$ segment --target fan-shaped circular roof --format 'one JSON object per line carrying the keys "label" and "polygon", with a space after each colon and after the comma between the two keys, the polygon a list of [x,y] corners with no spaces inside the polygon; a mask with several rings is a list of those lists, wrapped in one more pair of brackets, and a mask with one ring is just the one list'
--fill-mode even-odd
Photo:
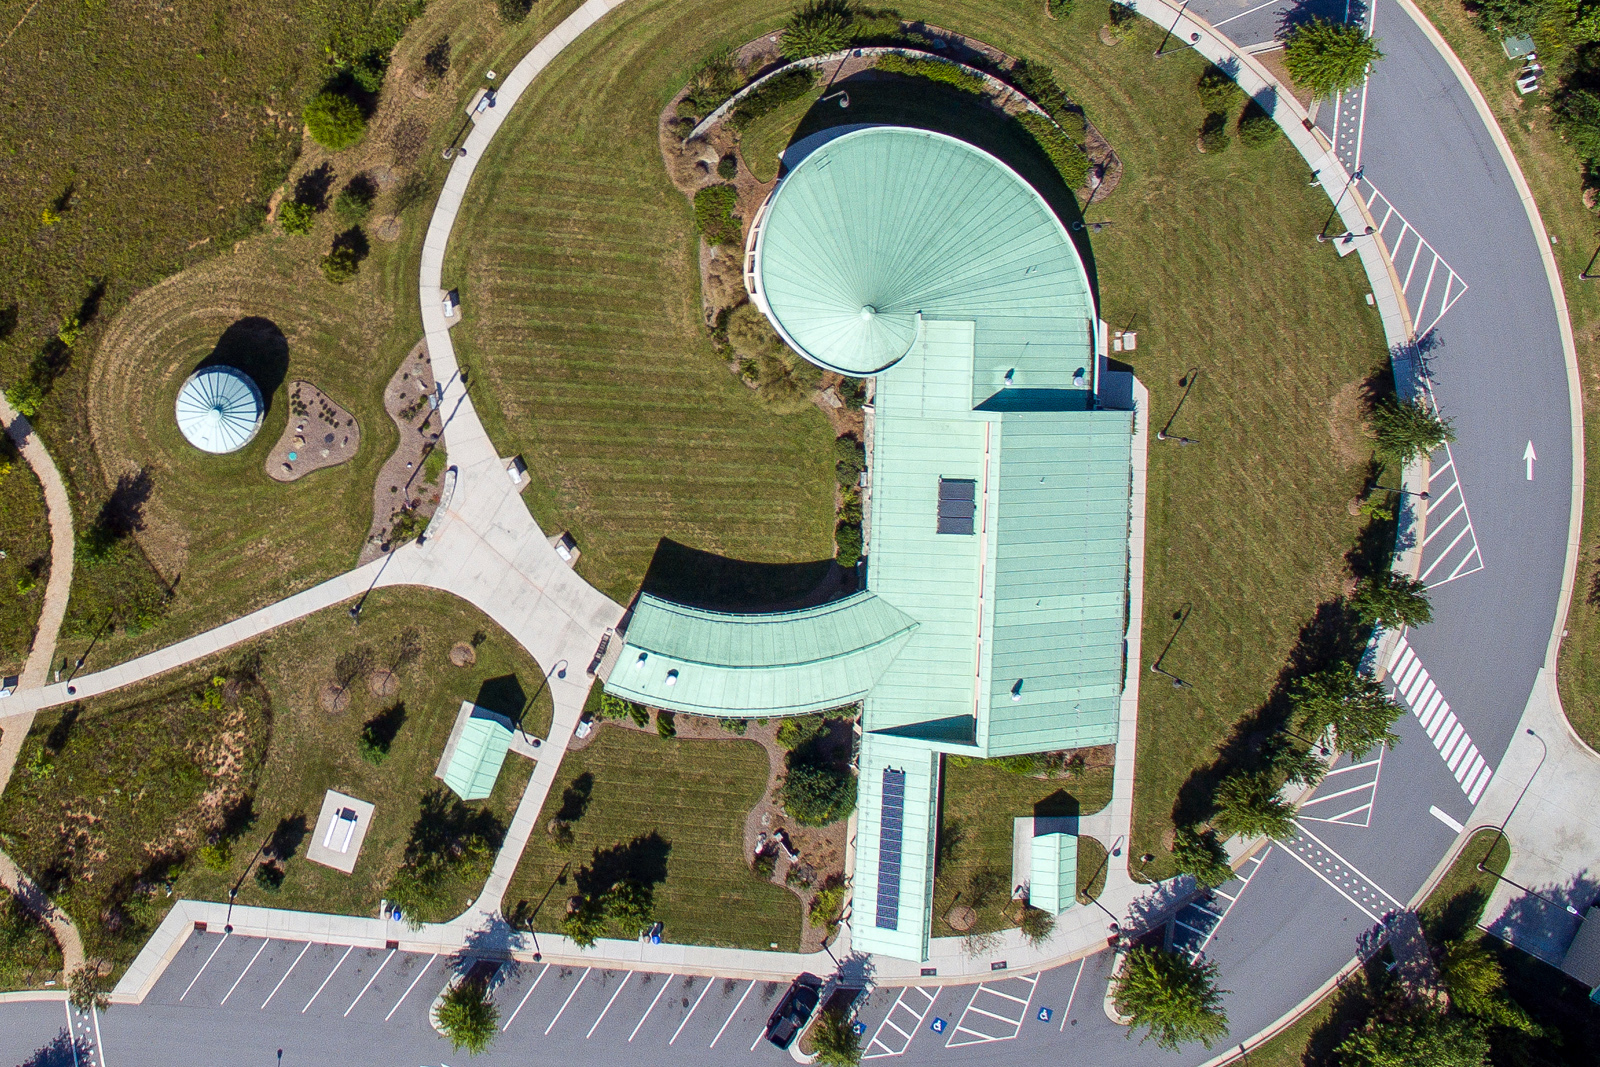
{"label": "fan-shaped circular roof", "polygon": [[903,357],[917,337],[917,316],[977,321],[978,362],[1001,364],[1069,335],[1080,344],[1094,313],[1085,271],[1066,229],[1036,190],[1003,162],[970,144],[939,133],[881,125],[844,134],[815,149],[796,164],[771,195],[755,248],[758,297],[786,341],[814,362],[849,375],[875,374]]}
{"label": "fan-shaped circular roof", "polygon": [[251,440],[259,428],[263,415],[263,401],[259,388],[247,374],[233,367],[218,365],[196,371],[181,388],[176,403],[176,416],[179,428],[189,442],[205,452],[220,454],[236,451]]}

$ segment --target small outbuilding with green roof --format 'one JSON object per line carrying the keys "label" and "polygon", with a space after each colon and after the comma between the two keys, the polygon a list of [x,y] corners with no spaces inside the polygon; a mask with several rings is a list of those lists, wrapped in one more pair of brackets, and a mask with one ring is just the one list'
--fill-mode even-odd
{"label": "small outbuilding with green roof", "polygon": [[462,799],[469,801],[488,798],[492,792],[513,739],[514,725],[508,717],[464,700],[435,774]]}

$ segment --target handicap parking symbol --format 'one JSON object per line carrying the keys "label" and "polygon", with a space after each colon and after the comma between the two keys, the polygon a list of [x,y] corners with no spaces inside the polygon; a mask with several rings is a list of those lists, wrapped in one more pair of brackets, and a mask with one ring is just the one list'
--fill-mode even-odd
{"label": "handicap parking symbol", "polygon": [[935,1017],[930,1024],[930,1029],[936,1033],[943,1033],[947,1026],[947,1021],[943,1018],[939,1017]]}
{"label": "handicap parking symbol", "polygon": [[1046,1007],[1039,1007],[1037,1014],[1038,1021],[1045,1022],[1050,1021],[1052,1014],[1051,1008]]}

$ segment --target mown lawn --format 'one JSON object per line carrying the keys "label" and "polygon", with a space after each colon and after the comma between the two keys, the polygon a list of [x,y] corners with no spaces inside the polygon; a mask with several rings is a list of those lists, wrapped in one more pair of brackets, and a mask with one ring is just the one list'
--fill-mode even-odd
{"label": "mown lawn", "polygon": [[[1579,366],[1585,370],[1580,383],[1586,415],[1585,462],[1588,472],[1600,471],[1600,436],[1593,415],[1600,403],[1600,383],[1589,370],[1600,342],[1600,290],[1576,279],[1580,273],[1596,269],[1589,264],[1595,250],[1595,216],[1583,205],[1584,165],[1551,125],[1548,103],[1557,83],[1552,72],[1542,76],[1543,93],[1519,95],[1513,82],[1521,64],[1506,60],[1498,38],[1484,33],[1480,20],[1468,14],[1458,0],[1421,0],[1419,5],[1472,75],[1507,139],[1532,192],[1544,224],[1555,243],[1550,247],[1557,263],[1571,320]],[[1558,682],[1563,709],[1579,734],[1592,748],[1600,748],[1600,543],[1594,532],[1600,524],[1600,501],[1591,490],[1585,494],[1582,538],[1575,585],[1558,664]]]}
{"label": "mown lawn", "polygon": [[31,469],[10,444],[10,439],[0,432],[0,550],[6,554],[0,561],[0,677],[19,673],[30,649],[50,571],[50,549],[46,509],[41,486]]}
{"label": "mown lawn", "polygon": [[[240,884],[239,903],[362,915],[373,914],[402,858],[424,794],[442,785],[432,777],[462,700],[473,700],[519,718],[530,735],[543,736],[552,712],[541,669],[511,637],[468,605],[445,594],[418,590],[378,590],[368,600],[356,629],[342,607],[327,610],[197,667],[132,690],[39,715],[0,808],[0,842],[19,863],[50,886],[83,930],[91,951],[125,965],[160,918],[174,896],[226,900],[229,885]],[[326,790],[332,788],[375,804],[376,811],[354,872],[349,876],[309,862],[304,855]],[[533,768],[531,761],[510,755],[490,799],[470,805],[507,825]],[[386,758],[376,765],[362,758],[357,743],[365,724],[385,711],[402,720]],[[321,698],[343,654],[364,652],[364,668],[351,686],[349,707],[331,714]],[[214,673],[254,678],[222,712],[196,707],[193,696],[205,690]],[[271,893],[248,874],[257,849],[271,838],[282,844],[284,881]],[[485,864],[450,882],[453,903],[424,919],[451,918],[481,887]],[[228,859],[210,870],[195,854],[219,833],[230,842]],[[367,674],[385,669],[396,674],[396,692],[380,698],[372,689]],[[476,663],[465,669],[451,665],[448,650],[458,641],[475,645]],[[249,730],[217,724],[242,708],[248,712]],[[409,629],[416,657],[401,655],[402,634]],[[59,829],[64,814],[75,835],[64,838]],[[216,795],[224,778],[229,787],[219,802]]]}
{"label": "mown lawn", "polygon": [[[1157,853],[1151,875],[1168,875],[1164,840],[1175,816],[1204,817],[1215,750],[1268,699],[1309,622],[1341,592],[1359,525],[1346,506],[1362,485],[1369,450],[1360,430],[1362,384],[1387,358],[1360,266],[1311,241],[1328,207],[1288,144],[1199,155],[1195,142],[1205,112],[1192,88],[1203,64],[1188,52],[1153,59],[1159,28],[1113,48],[1096,39],[1105,9],[1087,4],[1054,22],[1033,2],[946,2],[902,5],[901,15],[969,33],[1009,52],[1048,63],[1116,149],[1124,166],[1120,187],[1088,214],[1115,224],[1092,240],[1092,264],[1107,321],[1138,332],[1138,349],[1125,357],[1150,389],[1157,429],[1174,411],[1192,367],[1201,372],[1171,432],[1200,441],[1193,448],[1151,441],[1145,643],[1151,660],[1172,634],[1174,611],[1193,609],[1164,665],[1193,687],[1143,686],[1133,851]],[[590,578],[616,596],[630,595],[659,536],[738,556],[802,559],[826,545],[824,426],[819,418],[771,419],[725,371],[700,328],[691,213],[660,165],[656,116],[702,55],[775,28],[790,5],[703,0],[695,3],[629,3],[570,46],[534,85],[480,170],[451,243],[446,280],[461,286],[469,317],[454,335],[469,364],[489,383],[479,402],[502,450],[537,456],[533,505],[542,522],[578,532]]]}
{"label": "mown lawn", "polygon": [[[37,5],[0,56],[3,143],[0,163],[0,387],[14,384],[70,315],[84,324],[37,422],[71,484],[79,529],[110,513],[135,534],[110,566],[77,568],[66,630],[83,644],[111,618],[94,656],[103,665],[200,631],[352,566],[372,515],[372,479],[395,444],[395,429],[381,407],[382,385],[421,332],[415,293],[418,249],[445,164],[439,149],[461,129],[460,102],[576,5],[576,0],[542,4],[523,24],[508,25],[479,0],[435,0],[395,49],[385,93],[360,145],[332,156],[300,136],[300,103],[329,74],[320,43],[321,14],[333,0],[280,0],[258,5],[182,5],[162,12],[119,0],[78,11]],[[184,443],[173,424],[172,403],[184,378],[241,322],[262,327],[248,344],[218,351],[264,370],[271,411],[250,447],[228,457],[205,457]],[[379,175],[382,190],[364,226],[370,252],[356,281],[339,288],[323,280],[317,261],[349,223],[324,210],[309,238],[252,229],[287,172],[290,188],[323,166],[327,202],[357,173]],[[365,439],[355,461],[285,486],[267,479],[262,463],[288,416],[284,380],[299,376],[316,382],[356,415]],[[442,44],[450,69],[430,88],[413,92],[426,54]],[[175,589],[167,617],[151,626],[137,606],[157,603]],[[378,221],[398,213],[402,228],[393,243],[374,234]],[[55,224],[41,218],[68,191]],[[138,121],[105,122],[107,114],[138,116]]]}
{"label": "mown lawn", "polygon": [[63,965],[60,951],[48,929],[23,907],[19,901],[4,888],[0,888],[0,992],[44,987],[45,982],[61,982]]}
{"label": "mown lawn", "polygon": [[[605,726],[591,745],[567,755],[505,898],[506,908],[530,910],[536,930],[558,931],[583,868],[599,861],[653,887],[655,917],[664,923],[664,937],[672,942],[766,949],[774,942],[785,951],[798,951],[801,929],[800,900],[786,889],[756,877],[742,853],[744,817],[762,798],[768,772],[767,754],[756,742],[744,740],[666,740],[633,730]],[[546,828],[559,813],[571,823],[575,841],[563,849]]]}
{"label": "mown lawn", "polygon": [[[1010,904],[1013,819],[1028,816],[1051,817],[1094,814],[1111,800],[1112,768],[1098,767],[1059,777],[1046,778],[1010,772],[983,760],[962,764],[945,759],[934,897],[934,936],[960,935],[945,922],[945,914],[956,904],[972,905],[978,913],[977,933],[1012,926],[1003,913]],[[1087,838],[1079,843],[1078,888],[1089,888],[1097,872],[1103,885],[1103,851],[1088,846]],[[973,888],[986,880],[1000,887],[980,895],[981,903],[973,904]]]}

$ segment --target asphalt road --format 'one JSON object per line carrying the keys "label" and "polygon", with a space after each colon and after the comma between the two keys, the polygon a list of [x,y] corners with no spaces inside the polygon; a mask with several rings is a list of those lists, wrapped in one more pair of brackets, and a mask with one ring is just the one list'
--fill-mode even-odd
{"label": "asphalt road", "polygon": [[[1358,190],[1383,217],[1414,315],[1432,328],[1424,347],[1430,388],[1459,435],[1450,455],[1435,456],[1434,509],[1422,564],[1433,587],[1434,623],[1406,636],[1429,680],[1423,705],[1442,693],[1455,719],[1433,740],[1415,715],[1401,720],[1401,745],[1356,767],[1344,762],[1303,811],[1304,839],[1273,847],[1220,895],[1189,915],[1200,931],[1180,930],[1220,966],[1235,1042],[1284,1015],[1356,954],[1382,914],[1415,894],[1456,835],[1431,809],[1468,824],[1473,804],[1445,757],[1474,747],[1489,769],[1499,762],[1526,702],[1557,612],[1570,502],[1571,440],[1566,375],[1553,304],[1534,235],[1488,132],[1441,57],[1394,0],[1378,0],[1366,11],[1388,57],[1375,68],[1366,96],[1323,109],[1320,123],[1340,136],[1341,155],[1365,168]],[[447,980],[448,961],[402,954],[211,936],[192,937],[147,1002],[82,1021],[76,1045],[64,1039],[70,1017],[59,1004],[0,1005],[0,1063],[95,1067],[96,1042],[104,1042],[104,1065],[252,1063],[328,1063],[444,1063],[456,1058],[426,1023],[426,1009]],[[484,1062],[703,1063],[782,1058],[759,1038],[778,985],[524,964],[495,994],[509,1025]],[[1029,978],[1006,977],[932,992],[877,989],[861,1011],[869,1057],[968,1065],[1035,1049],[1059,1060],[1099,1065],[1201,1062],[1212,1054],[1196,1046],[1171,1055],[1129,1039],[1101,1010],[1110,957],[1101,955]],[[1190,6],[1244,47],[1267,42],[1304,7],[1203,0]],[[1523,457],[1530,441],[1538,456],[1531,481]],[[1351,9],[1315,0],[1328,15]]]}

